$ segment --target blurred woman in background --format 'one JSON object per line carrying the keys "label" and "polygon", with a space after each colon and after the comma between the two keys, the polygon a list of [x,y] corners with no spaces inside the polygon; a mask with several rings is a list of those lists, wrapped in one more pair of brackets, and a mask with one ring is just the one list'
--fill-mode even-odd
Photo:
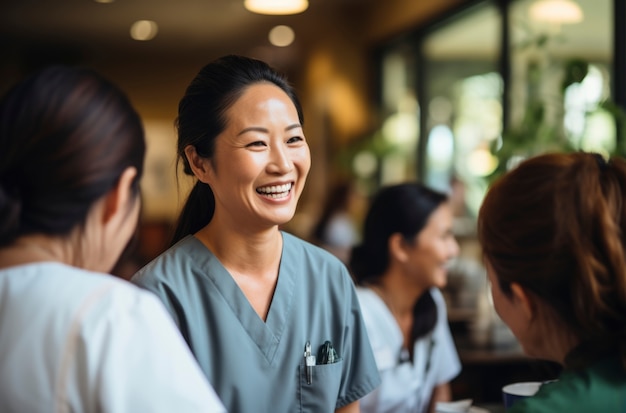
{"label": "blurred woman in background", "polygon": [[348,181],[343,181],[336,184],[332,189],[324,205],[319,219],[313,229],[312,234],[313,242],[332,253],[345,263],[348,263],[349,258],[352,247],[357,243],[360,237],[356,222],[358,210],[363,202],[352,182]]}
{"label": "blurred woman in background", "polygon": [[498,180],[489,190],[480,209],[477,235],[482,246],[495,309],[517,338],[528,356],[560,363],[564,368],[558,381],[543,385],[535,396],[517,402],[506,413],[563,412],[626,412],[626,161],[617,157],[607,161],[600,155],[588,153],[548,154],[529,159]]}
{"label": "blurred woman in background", "polygon": [[451,400],[450,382],[460,371],[460,363],[448,325],[446,305],[440,290],[447,283],[447,271],[452,259],[457,256],[459,249],[452,232],[453,213],[447,197],[417,183],[404,183],[382,188],[374,197],[364,222],[362,243],[353,249],[350,261],[350,267],[358,285],[357,291],[364,319],[382,381],[382,385],[361,401],[362,413],[409,412],[415,413],[434,412],[436,402]]}
{"label": "blurred woman in background", "polygon": [[0,105],[0,412],[36,412],[221,412],[225,411],[201,372],[167,312],[156,298],[126,282],[104,273],[112,268],[135,230],[140,207],[139,186],[145,151],[144,133],[139,117],[124,94],[108,81],[88,70],[58,66],[43,70],[22,81],[7,93]]}

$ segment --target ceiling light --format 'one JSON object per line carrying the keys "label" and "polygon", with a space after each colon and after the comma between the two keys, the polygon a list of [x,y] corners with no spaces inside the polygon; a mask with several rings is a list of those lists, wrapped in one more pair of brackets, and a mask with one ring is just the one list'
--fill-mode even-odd
{"label": "ceiling light", "polygon": [[291,27],[284,25],[278,25],[271,29],[268,36],[270,43],[275,46],[280,47],[285,47],[290,45],[294,41],[295,37],[294,31]]}
{"label": "ceiling light", "polygon": [[308,8],[308,0],[244,0],[244,5],[249,11],[260,14],[279,15],[299,14]]}
{"label": "ceiling light", "polygon": [[574,0],[536,0],[530,7],[529,12],[530,16],[533,20],[540,21],[563,24],[572,23],[580,23],[583,19],[583,13],[579,5]]}
{"label": "ceiling light", "polygon": [[130,32],[132,38],[139,41],[145,41],[153,39],[156,35],[158,31],[158,26],[154,21],[148,20],[139,20],[134,23],[131,27]]}

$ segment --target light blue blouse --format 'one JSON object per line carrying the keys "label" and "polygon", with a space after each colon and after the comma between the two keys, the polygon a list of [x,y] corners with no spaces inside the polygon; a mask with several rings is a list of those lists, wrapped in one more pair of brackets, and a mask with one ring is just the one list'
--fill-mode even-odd
{"label": "light blue blouse", "polygon": [[[229,412],[329,412],[360,399],[379,385],[380,379],[364,325],[354,286],[346,268],[338,259],[322,249],[283,232],[283,251],[275,293],[265,322],[256,313],[231,276],[214,255],[195,236],[186,237],[141,270],[132,278],[132,282],[157,294],[169,310],[203,370]],[[333,364],[317,365],[312,368],[312,385],[307,383],[304,351],[306,342],[310,341],[314,356],[326,340],[331,341],[341,360]]]}

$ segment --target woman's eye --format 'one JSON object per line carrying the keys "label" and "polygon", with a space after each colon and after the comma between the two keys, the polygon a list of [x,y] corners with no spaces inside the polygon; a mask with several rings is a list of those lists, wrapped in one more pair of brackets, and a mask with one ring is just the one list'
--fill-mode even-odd
{"label": "woman's eye", "polygon": [[288,143],[296,143],[304,140],[303,139],[301,136],[293,136],[295,137],[291,137],[287,142]]}
{"label": "woman's eye", "polygon": [[255,141],[250,143],[246,146],[251,147],[261,147],[266,146],[265,142],[261,141]]}

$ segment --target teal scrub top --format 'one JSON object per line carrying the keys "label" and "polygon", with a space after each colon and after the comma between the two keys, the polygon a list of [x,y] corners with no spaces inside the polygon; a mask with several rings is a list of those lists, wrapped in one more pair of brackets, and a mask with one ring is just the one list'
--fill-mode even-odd
{"label": "teal scrub top", "polygon": [[553,413],[557,412],[576,413],[626,413],[626,372],[622,366],[620,361],[617,357],[600,361],[583,371],[564,371],[557,381],[545,383],[534,396],[517,401],[506,413]]}
{"label": "teal scrub top", "polygon": [[[364,325],[354,285],[344,264],[328,252],[283,231],[283,248],[278,279],[271,305],[265,322],[258,316],[232,277],[213,254],[194,236],[186,237],[139,271],[132,279],[134,283],[153,292],[162,300],[174,319],[207,377],[229,412],[322,412],[327,413],[362,398],[379,385],[380,379]],[[328,339],[340,357],[336,363],[312,366],[312,383],[308,384],[304,357],[305,343],[310,342],[313,353]]]}

